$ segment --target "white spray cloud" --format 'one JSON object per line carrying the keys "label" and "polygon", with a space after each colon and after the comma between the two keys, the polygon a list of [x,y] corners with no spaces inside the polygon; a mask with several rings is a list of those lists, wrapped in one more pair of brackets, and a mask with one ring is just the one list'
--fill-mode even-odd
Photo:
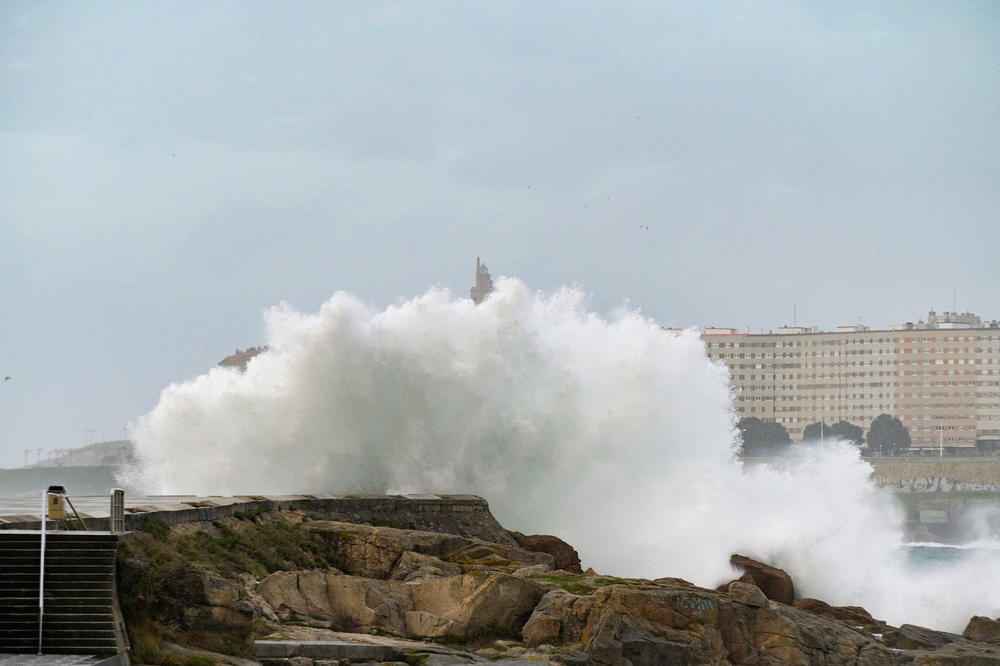
{"label": "white spray cloud", "polygon": [[789,569],[803,594],[839,604],[861,604],[886,620],[960,629],[972,614],[1000,615],[1000,575],[996,559],[971,559],[960,567],[914,577],[900,553],[902,515],[890,495],[874,486],[856,448],[841,442],[797,447],[781,467],[761,466],[744,471],[732,455],[735,432],[727,370],[707,359],[697,331],[666,332],[636,311],[624,309],[605,319],[587,311],[584,294],[573,288],[547,295],[532,292],[515,279],[500,279],[495,293],[479,307],[438,289],[380,312],[341,292],[309,316],[282,305],[266,313],[269,351],[251,360],[245,373],[222,368],[165,389],[156,408],[133,427],[140,464],[135,482],[149,492],[219,494],[390,492],[474,493],[487,497],[500,521],[514,529],[558,534],[577,546],[585,562],[603,572],[644,577],[679,576],[710,587],[733,577],[728,555],[738,551]]}

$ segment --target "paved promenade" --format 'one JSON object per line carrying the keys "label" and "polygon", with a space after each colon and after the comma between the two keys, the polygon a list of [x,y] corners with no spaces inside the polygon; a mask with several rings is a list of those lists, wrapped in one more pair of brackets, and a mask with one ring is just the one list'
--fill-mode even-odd
{"label": "paved promenade", "polygon": [[[253,501],[258,497],[205,497],[190,495],[136,496],[130,497],[126,494],[125,501],[126,513],[134,513],[160,511],[187,510],[193,507],[223,506]],[[0,525],[7,523],[38,522],[41,511],[41,494],[36,498],[0,498]],[[107,518],[110,513],[110,498],[106,496],[69,496],[70,500],[82,518]],[[300,499],[307,496],[283,496],[279,499]],[[278,499],[270,496],[264,499]]]}
{"label": "paved promenade", "polygon": [[[268,511],[282,509],[298,509],[366,520],[372,515],[379,517],[413,513],[442,515],[481,511],[488,512],[488,504],[482,498],[472,495],[437,495],[433,494],[379,495],[360,494],[338,495],[317,494],[220,496],[166,495],[131,496],[125,495],[125,525],[130,529],[140,521],[153,518],[171,523],[220,519],[242,512]],[[0,498],[0,529],[37,529],[41,513],[41,492],[37,498]],[[110,498],[106,496],[70,496],[70,500],[81,518],[88,520],[89,529],[103,529],[98,523],[106,522],[110,514]]]}

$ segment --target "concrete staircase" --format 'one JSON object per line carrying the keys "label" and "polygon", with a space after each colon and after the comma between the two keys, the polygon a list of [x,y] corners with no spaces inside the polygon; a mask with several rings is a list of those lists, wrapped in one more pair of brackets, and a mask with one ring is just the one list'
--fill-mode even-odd
{"label": "concrete staircase", "polygon": [[[118,538],[114,534],[93,532],[48,532],[47,537],[45,563],[45,597],[41,651],[45,654],[112,656],[120,653],[116,637],[115,560]],[[0,653],[29,654],[38,652],[38,603],[40,536],[38,531],[0,530]]]}

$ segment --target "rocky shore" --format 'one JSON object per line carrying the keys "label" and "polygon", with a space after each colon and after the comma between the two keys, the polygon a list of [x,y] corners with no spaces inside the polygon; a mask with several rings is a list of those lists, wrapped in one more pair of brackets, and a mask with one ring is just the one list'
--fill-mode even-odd
{"label": "rocky shore", "polygon": [[[122,545],[119,557],[119,594],[130,634],[134,662],[201,666],[211,663],[245,664],[261,662],[277,666],[330,666],[349,663],[462,664],[495,661],[540,664],[1000,664],[1000,620],[974,616],[962,636],[911,625],[891,627],[858,607],[833,607],[820,600],[796,597],[794,583],[787,572],[736,554],[731,561],[744,574],[712,591],[673,577],[650,580],[608,577],[583,568],[575,550],[557,537],[506,532],[495,541],[402,525],[364,524],[325,519],[301,511],[281,510],[169,526],[152,522]],[[337,658],[301,646],[362,646]],[[383,650],[376,661],[364,656],[366,647]]]}

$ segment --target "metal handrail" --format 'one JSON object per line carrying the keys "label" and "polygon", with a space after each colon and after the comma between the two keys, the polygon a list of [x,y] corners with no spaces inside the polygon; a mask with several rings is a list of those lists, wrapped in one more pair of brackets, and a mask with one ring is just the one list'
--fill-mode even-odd
{"label": "metal handrail", "polygon": [[[86,531],[86,524],[77,512],[68,495],[63,496],[63,497],[72,510],[77,520],[80,524],[82,530]],[[67,526],[70,524],[67,520]]]}
{"label": "metal handrail", "polygon": [[48,492],[47,490],[42,493],[42,502],[40,548],[39,608],[38,629],[38,654],[42,655],[42,641],[44,608],[44,584],[45,562],[46,536],[46,524],[48,516]]}
{"label": "metal handrail", "polygon": [[[81,517],[66,494],[52,493],[50,488],[42,492],[42,499],[40,529],[39,589],[38,620],[38,655],[43,654],[44,601],[45,571],[46,538],[47,534],[47,524],[49,516],[49,495],[57,494],[66,501],[83,530],[86,530],[86,524]],[[67,526],[71,523],[67,522]]]}

